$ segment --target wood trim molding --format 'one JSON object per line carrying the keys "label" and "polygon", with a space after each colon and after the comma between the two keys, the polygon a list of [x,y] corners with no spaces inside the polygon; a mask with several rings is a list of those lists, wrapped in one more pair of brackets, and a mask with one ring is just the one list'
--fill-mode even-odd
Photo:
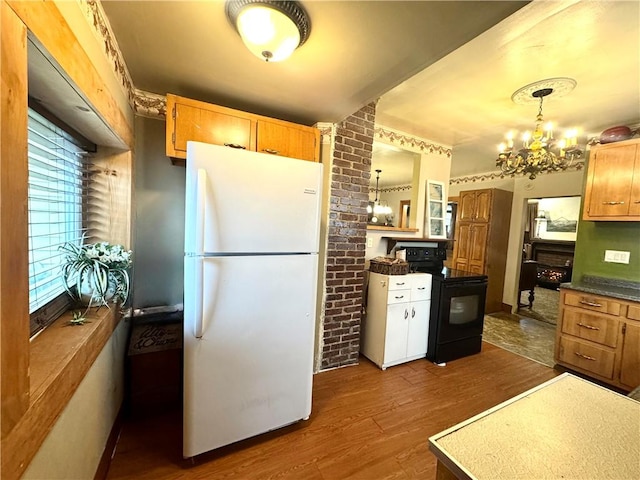
{"label": "wood trim molding", "polygon": [[31,342],[30,367],[31,384],[30,389],[30,401],[28,409],[8,435],[2,441],[1,478],[8,480],[17,479],[22,475],[72,396],[109,339],[122,318],[114,306],[109,309],[91,309],[87,316],[88,322],[80,326],[72,326],[68,323],[72,316],[71,312],[66,313]]}
{"label": "wood trim molding", "polygon": [[29,403],[29,357],[28,265],[27,162],[27,71],[26,28],[10,8],[2,1],[0,35],[1,59],[0,160],[0,203],[2,207],[0,214],[0,320],[1,382],[1,424],[2,438],[6,437],[26,411]]}
{"label": "wood trim molding", "polygon": [[109,94],[110,90],[99,74],[93,63],[58,9],[55,2],[43,2],[12,0],[2,0],[10,6],[31,32],[59,64],[72,82],[76,85],[106,122],[126,145],[132,149],[134,145],[133,127],[120,109],[113,96]]}

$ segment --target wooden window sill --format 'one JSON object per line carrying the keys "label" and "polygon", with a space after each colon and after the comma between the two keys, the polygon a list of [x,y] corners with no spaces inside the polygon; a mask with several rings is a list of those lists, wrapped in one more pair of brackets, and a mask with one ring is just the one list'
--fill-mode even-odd
{"label": "wooden window sill", "polygon": [[97,357],[119,323],[122,317],[117,308],[113,305],[110,309],[104,308],[91,308],[87,315],[87,323],[73,327],[69,322],[72,317],[71,311],[65,313],[31,342],[29,363],[30,397],[28,409],[12,430],[2,441],[2,478],[20,478]]}

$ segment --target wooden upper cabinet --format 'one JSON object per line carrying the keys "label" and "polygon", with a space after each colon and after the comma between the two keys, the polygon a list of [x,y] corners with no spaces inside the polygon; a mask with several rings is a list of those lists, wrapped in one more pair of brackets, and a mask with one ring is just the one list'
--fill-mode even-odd
{"label": "wooden upper cabinet", "polygon": [[319,157],[319,131],[315,128],[292,124],[274,120],[258,120],[257,125],[257,151],[274,155],[278,155],[311,161],[318,161]]}
{"label": "wooden upper cabinet", "polygon": [[591,151],[588,168],[583,215],[583,220],[618,221],[640,221],[640,140],[629,140],[610,144],[594,146]]}
{"label": "wooden upper cabinet", "polygon": [[248,119],[215,111],[202,109],[176,103],[175,115],[176,115],[174,148],[178,151],[186,152],[188,140],[214,144],[231,146],[235,148],[250,149],[251,143],[252,122]]}
{"label": "wooden upper cabinet", "polygon": [[460,199],[458,207],[459,215],[459,221],[489,222],[490,218],[492,199],[492,189],[487,189],[485,190],[465,191],[460,193]]}
{"label": "wooden upper cabinet", "polygon": [[166,141],[166,153],[176,165],[185,165],[187,141],[195,141],[267,153],[311,161],[319,161],[320,134],[318,129],[281,120],[274,119],[211,104],[170,94],[167,94]]}

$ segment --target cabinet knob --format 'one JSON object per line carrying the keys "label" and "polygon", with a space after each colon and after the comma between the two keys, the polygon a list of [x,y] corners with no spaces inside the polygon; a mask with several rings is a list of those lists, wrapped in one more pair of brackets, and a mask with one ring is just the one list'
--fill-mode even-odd
{"label": "cabinet knob", "polygon": [[229,148],[242,149],[246,149],[246,147],[242,145],[238,144],[228,143],[224,143],[224,146],[231,147]]}
{"label": "cabinet knob", "polygon": [[265,148],[264,147],[263,152],[276,155],[280,153],[279,151],[274,149]]}

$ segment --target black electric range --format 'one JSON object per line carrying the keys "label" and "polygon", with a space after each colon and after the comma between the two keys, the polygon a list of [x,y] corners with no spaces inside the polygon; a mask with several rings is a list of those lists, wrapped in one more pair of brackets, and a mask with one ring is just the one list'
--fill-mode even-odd
{"label": "black electric range", "polygon": [[488,278],[486,275],[444,267],[443,263],[446,258],[446,249],[442,242],[433,247],[406,247],[406,256],[411,271],[430,273],[432,277],[432,287],[428,339],[427,358],[439,364],[481,352],[482,335],[484,320],[484,311]]}

